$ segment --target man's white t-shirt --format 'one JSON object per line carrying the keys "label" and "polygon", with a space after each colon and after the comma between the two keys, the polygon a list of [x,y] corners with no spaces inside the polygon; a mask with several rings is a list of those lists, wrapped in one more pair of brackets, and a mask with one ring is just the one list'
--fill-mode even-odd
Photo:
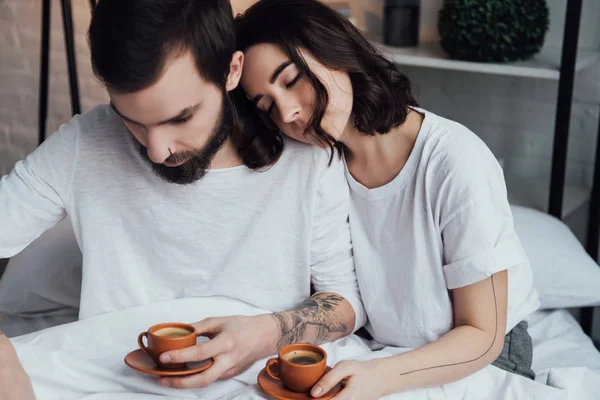
{"label": "man's white t-shirt", "polygon": [[287,140],[280,161],[262,173],[243,166],[209,171],[204,178],[190,185],[179,185],[160,180],[140,153],[138,144],[111,108],[104,105],[71,120],[23,161],[18,163],[12,173],[0,179],[0,258],[11,257],[68,214],[72,220],[76,237],[83,254],[83,278],[81,296],[80,319],[143,304],[185,297],[222,295],[241,300],[267,310],[280,311],[293,308],[310,296],[311,282],[317,292],[334,292],[344,297],[355,309],[357,326],[363,325],[365,319],[356,281],[348,221],[349,191],[344,178],[343,162],[337,160],[328,168],[329,153],[322,149]]}
{"label": "man's white t-shirt", "polygon": [[346,171],[347,179],[351,188],[351,205],[350,220],[358,282],[368,318],[367,329],[378,343],[387,345],[414,348],[436,340],[453,328],[453,310],[449,291],[478,282],[501,270],[508,270],[508,309],[507,332],[539,307],[537,292],[533,289],[531,267],[515,232],[502,171],[493,154],[477,136],[462,125],[417,108],[425,117],[413,149],[405,166],[393,180],[384,186],[369,190],[358,182]]}

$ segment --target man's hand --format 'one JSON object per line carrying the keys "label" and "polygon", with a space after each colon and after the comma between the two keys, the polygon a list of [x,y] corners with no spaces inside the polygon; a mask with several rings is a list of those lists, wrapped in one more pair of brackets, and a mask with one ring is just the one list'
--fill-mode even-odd
{"label": "man's hand", "polygon": [[6,336],[0,331],[0,400],[36,400],[30,379],[20,364],[15,350]]}
{"label": "man's hand", "polygon": [[160,357],[161,362],[170,363],[195,362],[213,358],[214,364],[207,370],[201,373],[187,377],[175,378],[164,378],[159,381],[162,386],[178,388],[205,388],[218,379],[228,379],[245,371],[257,361],[276,352],[276,344],[278,339],[276,322],[270,315],[260,315],[255,317],[236,316],[217,318],[209,318],[194,324],[199,335],[208,337],[212,340],[184,349],[163,353]]}
{"label": "man's hand", "polygon": [[339,295],[332,293],[320,293],[307,300],[294,309],[277,313],[260,315],[252,317],[238,316],[218,318],[209,318],[194,325],[200,335],[209,337],[211,341],[184,349],[163,353],[159,359],[164,363],[178,363],[202,361],[209,358],[214,358],[214,364],[206,371],[189,377],[161,379],[160,385],[178,388],[201,388],[206,387],[218,379],[228,379],[246,370],[255,362],[275,353],[282,347],[291,343],[308,343],[319,344],[336,340],[351,333],[355,323],[355,313],[349,302]]}

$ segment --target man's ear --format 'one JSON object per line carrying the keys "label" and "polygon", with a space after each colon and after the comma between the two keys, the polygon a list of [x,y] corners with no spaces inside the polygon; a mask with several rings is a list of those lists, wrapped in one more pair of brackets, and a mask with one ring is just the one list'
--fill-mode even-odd
{"label": "man's ear", "polygon": [[233,54],[230,66],[230,70],[227,79],[226,86],[226,90],[230,91],[236,88],[240,81],[242,73],[244,60],[244,55],[241,51],[237,51]]}

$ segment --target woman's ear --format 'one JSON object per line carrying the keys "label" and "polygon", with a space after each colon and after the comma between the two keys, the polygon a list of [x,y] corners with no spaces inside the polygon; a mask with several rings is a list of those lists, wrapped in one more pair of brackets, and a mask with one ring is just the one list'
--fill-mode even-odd
{"label": "woman's ear", "polygon": [[230,66],[230,70],[227,79],[226,86],[226,90],[230,91],[236,88],[240,81],[243,68],[244,59],[244,55],[241,51],[237,51],[233,54]]}

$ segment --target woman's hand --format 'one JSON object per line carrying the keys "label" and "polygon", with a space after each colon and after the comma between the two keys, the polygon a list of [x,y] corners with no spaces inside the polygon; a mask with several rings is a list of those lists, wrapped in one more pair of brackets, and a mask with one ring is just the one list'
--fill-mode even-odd
{"label": "woman's hand", "polygon": [[311,395],[317,398],[326,394],[339,383],[343,383],[344,389],[334,398],[337,400],[351,400],[355,399],[366,400],[376,400],[387,395],[385,377],[386,372],[382,367],[381,360],[377,359],[366,361],[343,361],[339,363],[317,383],[311,391]]}

